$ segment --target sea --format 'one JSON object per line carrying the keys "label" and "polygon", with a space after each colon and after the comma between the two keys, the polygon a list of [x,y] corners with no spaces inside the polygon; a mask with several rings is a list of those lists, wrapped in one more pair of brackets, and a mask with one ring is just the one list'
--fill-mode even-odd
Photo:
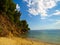
{"label": "sea", "polygon": [[60,30],[30,30],[27,35],[27,37],[32,39],[41,41],[45,42],[52,43],[60,44]]}

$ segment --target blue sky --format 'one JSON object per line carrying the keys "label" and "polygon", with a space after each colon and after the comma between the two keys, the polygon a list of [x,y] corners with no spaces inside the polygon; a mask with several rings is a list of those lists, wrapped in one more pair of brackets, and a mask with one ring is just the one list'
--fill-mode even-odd
{"label": "blue sky", "polygon": [[22,21],[23,19],[26,20],[29,25],[29,28],[30,26],[31,30],[35,30],[48,29],[60,29],[60,0],[14,0],[14,3],[16,3],[16,9],[22,13],[21,18]]}

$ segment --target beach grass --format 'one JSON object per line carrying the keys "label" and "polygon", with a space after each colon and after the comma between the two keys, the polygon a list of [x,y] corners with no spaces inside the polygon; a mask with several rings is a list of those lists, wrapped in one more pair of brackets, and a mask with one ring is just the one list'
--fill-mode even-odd
{"label": "beach grass", "polygon": [[[19,37],[7,38],[7,37],[0,37],[0,45],[57,45],[58,44],[46,43],[46,42],[33,41],[35,40],[25,39],[25,38],[18,38]],[[58,45],[59,45],[59,44]]]}

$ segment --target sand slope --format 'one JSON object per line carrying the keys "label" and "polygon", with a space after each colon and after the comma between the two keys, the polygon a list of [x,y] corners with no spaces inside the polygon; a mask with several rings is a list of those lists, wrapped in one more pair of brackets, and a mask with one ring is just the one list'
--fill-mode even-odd
{"label": "sand slope", "polygon": [[0,45],[57,45],[55,44],[51,44],[42,42],[34,41],[22,38],[19,38],[15,37],[17,38],[12,38],[0,37]]}

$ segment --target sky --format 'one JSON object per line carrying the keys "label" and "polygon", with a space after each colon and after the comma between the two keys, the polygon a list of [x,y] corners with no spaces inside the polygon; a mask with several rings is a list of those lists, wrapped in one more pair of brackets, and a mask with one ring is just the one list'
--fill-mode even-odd
{"label": "sky", "polygon": [[14,2],[15,4],[16,2],[16,9],[22,13],[21,16],[21,20],[26,20],[29,25],[30,29],[32,30],[36,30],[49,29],[60,29],[60,0],[13,0]]}

